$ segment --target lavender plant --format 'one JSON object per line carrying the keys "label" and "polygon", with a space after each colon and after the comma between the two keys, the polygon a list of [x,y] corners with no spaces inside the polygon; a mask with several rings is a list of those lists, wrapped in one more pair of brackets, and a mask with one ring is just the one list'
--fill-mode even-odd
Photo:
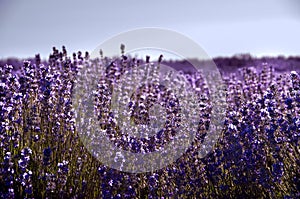
{"label": "lavender plant", "polygon": [[[146,153],[155,151],[171,140],[176,133],[172,125],[180,125],[180,115],[177,114],[180,107],[180,101],[168,88],[155,85],[148,87],[141,87],[128,105],[131,111],[132,121],[139,123],[147,122],[149,118],[148,108],[160,98],[161,104],[168,109],[163,131],[159,131],[156,135],[145,138],[138,138],[120,130],[116,125],[116,119],[109,108],[112,97],[112,88],[124,72],[129,69],[133,70],[134,78],[138,78],[141,63],[150,64],[150,56],[145,61],[125,55],[125,45],[121,44],[121,58],[109,58],[100,50],[100,59],[90,59],[89,54],[75,53],[70,58],[65,47],[60,51],[54,48],[47,62],[43,62],[37,54],[35,61],[25,61],[19,70],[10,65],[1,65],[0,70],[0,164],[0,198],[169,198],[300,198],[300,148],[299,144],[300,128],[300,75],[295,71],[276,73],[271,64],[260,64],[256,67],[245,67],[230,74],[222,75],[227,87],[227,98],[228,108],[221,137],[213,150],[205,157],[201,158],[197,155],[210,124],[212,106],[208,87],[202,73],[186,73],[186,78],[190,83],[193,90],[197,93],[200,104],[198,131],[190,148],[175,162],[160,170],[147,173],[133,174],[112,169],[100,162],[88,152],[76,129],[74,105],[72,98],[74,84],[80,82],[81,68],[88,68],[86,76],[92,81],[97,81],[97,92],[86,92],[95,102],[95,110],[102,130],[114,145],[136,153]],[[164,61],[160,56],[158,62],[152,63],[157,65]],[[164,62],[175,68],[177,63]],[[101,76],[94,76],[96,70],[101,71]],[[92,140],[95,135],[91,133],[87,140]],[[119,154],[118,158],[122,161],[123,155]],[[82,110],[82,116],[88,113]]]}

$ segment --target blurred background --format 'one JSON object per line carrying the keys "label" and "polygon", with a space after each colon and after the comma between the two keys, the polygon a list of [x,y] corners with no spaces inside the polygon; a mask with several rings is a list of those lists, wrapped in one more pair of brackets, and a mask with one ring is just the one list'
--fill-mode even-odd
{"label": "blurred background", "polygon": [[42,58],[47,58],[51,51],[53,46],[60,48],[64,44],[69,52],[84,51],[91,51],[104,41],[122,32],[143,27],[155,27],[171,29],[187,36],[197,42],[211,57],[224,56],[230,56],[241,53],[249,53],[257,57],[282,55],[286,56],[295,55],[300,55],[299,37],[300,33],[300,2],[296,0],[254,0],[245,2],[236,0],[220,1],[215,0],[205,1],[194,0],[190,1],[173,1],[169,0],[161,1],[156,0],[148,1],[129,0],[125,1],[110,0],[104,1],[97,0],[85,1],[68,0],[64,1],[53,0],[49,1],[29,0],[25,1],[17,0],[0,0],[0,58],[15,57],[23,58],[32,57],[39,52]]}

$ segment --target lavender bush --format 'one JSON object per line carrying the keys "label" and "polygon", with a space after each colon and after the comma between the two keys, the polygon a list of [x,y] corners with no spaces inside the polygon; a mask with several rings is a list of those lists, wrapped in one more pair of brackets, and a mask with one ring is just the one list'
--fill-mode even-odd
{"label": "lavender bush", "polygon": [[[1,63],[0,74],[1,81],[0,86],[0,198],[174,198],[300,198],[300,116],[300,77],[295,70],[300,69],[294,67],[292,71],[280,71],[286,62],[280,58],[260,61],[247,59],[239,69],[226,70],[226,65],[237,66],[236,60],[217,59],[216,62],[220,69],[227,87],[227,97],[228,109],[221,136],[213,151],[203,158],[199,158],[197,154],[210,123],[210,115],[211,105],[207,86],[201,73],[186,70],[186,76],[193,88],[199,95],[200,106],[198,132],[194,141],[188,151],[174,163],[160,170],[139,174],[131,174],[109,168],[94,158],[83,145],[76,130],[72,96],[73,89],[81,67],[89,68],[90,72],[99,69],[103,70],[102,77],[95,77],[99,83],[97,92],[94,96],[96,109],[102,129],[106,130],[107,135],[113,143],[120,147],[137,153],[154,151],[170,140],[175,132],[171,128],[148,139],[137,139],[120,132],[115,125],[109,106],[113,84],[127,68],[138,68],[144,61],[124,55],[125,46],[121,46],[122,56],[116,59],[104,57],[101,50],[99,59],[91,60],[89,54],[75,53],[70,58],[64,46],[61,52],[54,47],[47,63],[36,56],[35,60],[24,61],[21,66]],[[137,123],[147,119],[146,107],[138,108],[132,102],[133,118]],[[174,112],[179,105],[175,98],[166,95],[164,103]],[[186,69],[183,62],[164,62],[177,69]],[[154,90],[141,88],[141,92],[149,93]],[[178,116],[166,120],[181,120]],[[146,99],[147,103],[151,103],[151,96]],[[161,56],[155,65],[162,61]],[[163,87],[160,91],[166,93]],[[147,57],[146,62],[151,58]]]}

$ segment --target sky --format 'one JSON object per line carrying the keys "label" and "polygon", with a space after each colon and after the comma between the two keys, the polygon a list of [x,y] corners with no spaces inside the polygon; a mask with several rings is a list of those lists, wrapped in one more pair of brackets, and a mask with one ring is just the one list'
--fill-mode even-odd
{"label": "sky", "polygon": [[47,58],[51,52],[53,46],[60,48],[64,44],[69,52],[86,51],[91,52],[104,41],[120,33],[134,29],[146,27],[164,28],[178,32],[190,38],[199,44],[211,57],[226,56],[243,53],[249,53],[255,56],[300,55],[300,1],[294,0],[253,0],[249,1],[233,0],[222,1],[212,0],[205,1],[199,0],[186,1],[164,0],[153,0],[149,1],[135,0],[109,0],[105,1],[99,0],[88,1],[60,0],[43,1],[39,0],[0,0],[0,58],[15,57],[23,58],[32,57],[39,52],[43,58]]}

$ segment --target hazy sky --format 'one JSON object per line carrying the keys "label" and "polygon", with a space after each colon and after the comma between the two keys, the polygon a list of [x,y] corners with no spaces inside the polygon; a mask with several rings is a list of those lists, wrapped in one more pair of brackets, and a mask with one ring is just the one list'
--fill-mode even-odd
{"label": "hazy sky", "polygon": [[47,1],[37,0],[0,0],[0,58],[11,56],[24,57],[33,56],[38,52],[44,58],[48,57],[53,45],[59,48],[64,44],[68,51],[91,51],[104,41],[121,32],[144,27],[157,27],[170,29],[186,35],[198,43],[211,57],[218,56],[228,56],[238,53],[250,53],[254,55],[300,55],[300,2],[296,0],[254,0],[248,1],[234,0],[220,1],[214,0],[202,1],[197,0],[193,1],[157,0],[146,1],[138,0],[77,1],[73,0],[62,1],[56,0]]}

